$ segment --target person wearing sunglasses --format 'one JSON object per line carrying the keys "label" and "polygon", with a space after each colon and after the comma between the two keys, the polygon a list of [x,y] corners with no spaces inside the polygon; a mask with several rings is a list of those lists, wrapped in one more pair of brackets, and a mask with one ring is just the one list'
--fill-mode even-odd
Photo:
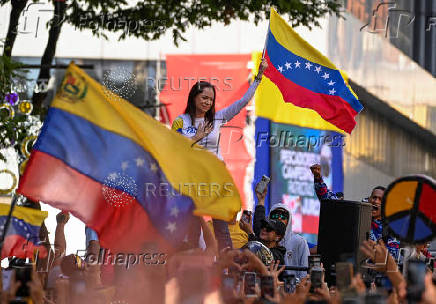
{"label": "person wearing sunglasses", "polygon": [[256,241],[260,242],[270,249],[275,261],[279,261],[280,266],[285,264],[284,257],[286,253],[286,248],[278,244],[284,236],[286,231],[286,226],[280,221],[266,218],[261,220],[261,224],[260,233],[256,235],[253,231],[252,226],[248,223],[241,221],[240,224],[241,229],[245,231],[248,235],[248,242]]}
{"label": "person wearing sunglasses", "polygon": [[[278,244],[282,246],[286,249],[286,252],[284,258],[285,265],[290,266],[295,266],[308,267],[308,257],[310,254],[307,242],[302,236],[292,232],[292,215],[288,205],[277,203],[273,205],[270,211],[269,217],[266,217],[266,211],[264,205],[264,203],[268,188],[266,188],[263,193],[256,192],[256,195],[258,202],[255,208],[253,223],[253,230],[256,236],[260,235],[262,227],[262,221],[266,219],[282,222],[286,228],[284,236]],[[307,271],[285,271],[290,275],[294,274],[296,278],[301,279],[307,276]]]}

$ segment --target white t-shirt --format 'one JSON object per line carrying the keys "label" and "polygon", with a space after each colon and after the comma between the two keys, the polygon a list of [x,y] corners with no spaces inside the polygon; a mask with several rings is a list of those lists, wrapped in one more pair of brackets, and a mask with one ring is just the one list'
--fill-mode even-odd
{"label": "white t-shirt", "polygon": [[[213,129],[214,130],[197,143],[202,146],[207,150],[215,154],[221,161],[223,158],[220,152],[219,144],[220,140],[220,127],[229,121],[240,112],[242,108],[246,106],[253,96],[259,84],[259,81],[255,80],[241,99],[233,103],[229,106],[217,112],[216,111]],[[187,137],[193,137],[196,133],[199,125],[204,122],[204,118],[196,118],[193,124],[189,115],[190,114],[181,114],[173,121],[172,129]]]}

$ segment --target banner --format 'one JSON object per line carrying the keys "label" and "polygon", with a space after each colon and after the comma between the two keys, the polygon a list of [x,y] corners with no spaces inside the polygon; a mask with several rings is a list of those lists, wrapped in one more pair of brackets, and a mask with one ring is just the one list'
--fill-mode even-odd
{"label": "banner", "polygon": [[[271,207],[277,203],[283,203],[289,206],[293,217],[293,231],[298,233],[317,234],[318,230],[320,203],[314,191],[314,179],[309,167],[314,164],[320,164],[324,182],[335,192],[343,190],[342,154],[342,147],[344,143],[344,135],[333,131],[319,130],[284,124],[271,122],[269,139],[271,165],[270,170],[271,178],[270,197]],[[266,137],[258,134],[258,141],[266,140]]]}

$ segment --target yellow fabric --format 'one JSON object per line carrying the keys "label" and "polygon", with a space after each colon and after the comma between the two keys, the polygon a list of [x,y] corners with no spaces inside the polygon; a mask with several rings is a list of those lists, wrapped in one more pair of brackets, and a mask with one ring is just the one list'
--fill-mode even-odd
{"label": "yellow fabric", "polygon": [[[20,219],[31,225],[36,226],[40,226],[48,215],[48,211],[41,211],[39,210],[26,207],[15,206],[13,212],[12,216],[18,219]],[[11,205],[7,204],[0,204],[0,216],[6,216],[10,213],[9,212]]]}
{"label": "yellow fabric", "polygon": [[[255,111],[256,115],[270,120],[277,123],[293,124],[298,126],[322,130],[330,130],[339,132],[345,135],[345,132],[326,121],[315,111],[310,109],[297,107],[290,103],[284,102],[282,95],[280,91],[272,81],[264,76],[256,92],[255,99]],[[255,67],[258,67],[261,59],[262,54],[260,51],[252,54],[252,59],[255,63]],[[257,75],[257,69],[253,74]]]}
{"label": "yellow fabric", "polygon": [[[232,243],[234,249],[239,249],[245,245],[248,241],[248,234],[242,230],[239,226],[239,221],[238,221],[233,225],[229,224],[228,227]],[[209,227],[214,234],[214,231],[212,221],[208,221],[207,224],[208,222]]]}
{"label": "yellow fabric", "polygon": [[[210,152],[192,146],[192,141],[175,132],[168,130],[165,126],[143,112],[122,98],[111,98],[103,86],[90,77],[72,62],[67,70],[61,85],[51,106],[58,108],[85,119],[101,128],[130,139],[148,151],[159,164],[167,179],[174,189],[180,189],[183,195],[189,196],[193,199],[195,206],[194,215],[208,215],[218,219],[231,220],[241,208],[241,199],[237,188],[223,162]],[[187,184],[191,186],[180,187]]]}
{"label": "yellow fabric", "polygon": [[228,225],[229,229],[230,236],[232,240],[233,248],[238,249],[245,245],[248,241],[248,234],[242,230],[239,226],[239,221],[237,221],[236,224],[232,225]]}
{"label": "yellow fabric", "polygon": [[388,217],[392,215],[401,211],[410,211],[413,207],[416,191],[417,185],[418,187],[418,182],[414,181],[406,181],[397,184],[393,187],[386,197],[385,206],[385,215]]}
{"label": "yellow fabric", "polygon": [[285,48],[293,53],[310,61],[331,69],[337,69],[333,63],[329,59],[323,55],[316,49],[314,48],[294,31],[280,15],[276,12],[274,8],[271,8],[270,15],[270,28],[271,32],[274,36],[279,44],[280,44]]}

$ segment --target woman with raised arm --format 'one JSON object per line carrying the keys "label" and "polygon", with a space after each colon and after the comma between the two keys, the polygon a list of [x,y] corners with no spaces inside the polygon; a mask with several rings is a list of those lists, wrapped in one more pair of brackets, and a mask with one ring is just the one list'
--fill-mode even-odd
{"label": "woman with raised arm", "polygon": [[[215,105],[216,91],[214,85],[205,81],[200,81],[193,85],[189,93],[187,104],[184,114],[177,117],[172,124],[172,129],[191,139],[196,143],[202,146],[207,150],[213,153],[221,160],[224,160],[220,152],[219,143],[220,130],[221,126],[229,121],[241,111],[248,103],[252,98],[262,78],[263,73],[268,66],[267,61],[263,59],[259,67],[259,72],[243,97],[225,108],[217,112],[215,110]],[[227,223],[223,221],[214,219],[213,222],[214,231],[218,242],[219,249],[227,247],[233,248],[229,233]],[[191,241],[198,237],[196,234]]]}

